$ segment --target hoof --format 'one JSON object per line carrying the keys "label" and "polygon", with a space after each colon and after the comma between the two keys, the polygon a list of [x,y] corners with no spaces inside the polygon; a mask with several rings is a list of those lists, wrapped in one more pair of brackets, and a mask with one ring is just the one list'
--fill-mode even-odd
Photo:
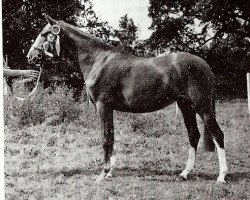
{"label": "hoof", "polygon": [[187,178],[186,178],[181,175],[179,175],[176,179],[177,182],[180,182],[187,181]]}
{"label": "hoof", "polygon": [[112,172],[110,171],[109,171],[106,176],[108,178],[112,178],[113,176]]}
{"label": "hoof", "polygon": [[100,174],[95,181],[96,184],[98,184],[103,180],[104,180],[107,175],[107,173],[103,170]]}
{"label": "hoof", "polygon": [[219,175],[217,179],[216,184],[225,184],[226,183],[225,178],[228,173],[228,170],[226,170],[221,174]]}

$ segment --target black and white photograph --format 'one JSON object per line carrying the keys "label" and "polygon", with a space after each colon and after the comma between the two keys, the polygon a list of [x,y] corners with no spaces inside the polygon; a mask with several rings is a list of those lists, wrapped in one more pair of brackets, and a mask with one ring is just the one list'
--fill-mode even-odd
{"label": "black and white photograph", "polygon": [[1,88],[1,156],[1,199],[12,200],[174,200],[180,199],[191,200],[250,200],[250,39],[250,1],[243,0],[94,0],[1,0],[1,61],[2,65]]}

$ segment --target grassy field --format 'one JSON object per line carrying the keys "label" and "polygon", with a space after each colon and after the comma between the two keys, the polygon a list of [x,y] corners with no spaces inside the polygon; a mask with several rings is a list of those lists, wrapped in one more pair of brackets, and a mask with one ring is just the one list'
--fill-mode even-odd
{"label": "grassy field", "polygon": [[[227,183],[222,185],[215,184],[219,170],[217,153],[198,152],[195,170],[190,175],[188,181],[180,182],[175,181],[178,175],[184,168],[187,159],[188,139],[181,114],[175,116],[175,105],[170,106],[163,110],[147,114],[131,114],[115,112],[115,145],[117,157],[117,167],[114,177],[103,181],[99,185],[95,185],[94,181],[101,169],[102,155],[98,119],[92,106],[85,103],[75,103],[72,99],[63,97],[54,98],[42,94],[26,104],[19,103],[12,99],[5,102],[5,117],[6,121],[5,130],[5,194],[6,200],[26,199],[33,200],[54,199],[101,199],[115,200],[120,199],[199,199],[203,200],[220,199],[231,200],[250,199],[249,188],[250,169],[249,152],[250,117],[248,113],[246,100],[239,100],[223,102],[217,102],[217,117],[220,125],[225,134],[225,143],[230,175],[226,176]],[[199,129],[203,129],[199,118]],[[40,96],[46,96],[45,100]]]}

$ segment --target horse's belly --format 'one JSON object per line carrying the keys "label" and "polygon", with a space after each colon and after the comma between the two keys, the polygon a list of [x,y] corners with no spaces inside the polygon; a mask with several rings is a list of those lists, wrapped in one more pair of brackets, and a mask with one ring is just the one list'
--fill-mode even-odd
{"label": "horse's belly", "polygon": [[151,92],[147,91],[147,92],[135,95],[135,94],[130,95],[125,98],[126,100],[123,102],[122,103],[119,110],[121,111],[136,112],[140,113],[147,112],[152,112],[163,108],[169,105],[175,101],[176,101],[175,95],[173,94],[169,94],[169,92],[161,92],[153,91]]}

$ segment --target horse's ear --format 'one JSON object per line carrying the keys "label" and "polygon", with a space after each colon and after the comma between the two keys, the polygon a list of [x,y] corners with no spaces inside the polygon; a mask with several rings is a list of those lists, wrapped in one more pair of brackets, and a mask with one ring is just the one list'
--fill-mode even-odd
{"label": "horse's ear", "polygon": [[44,13],[43,15],[47,21],[50,25],[53,25],[57,23],[57,21],[51,18],[48,14]]}

